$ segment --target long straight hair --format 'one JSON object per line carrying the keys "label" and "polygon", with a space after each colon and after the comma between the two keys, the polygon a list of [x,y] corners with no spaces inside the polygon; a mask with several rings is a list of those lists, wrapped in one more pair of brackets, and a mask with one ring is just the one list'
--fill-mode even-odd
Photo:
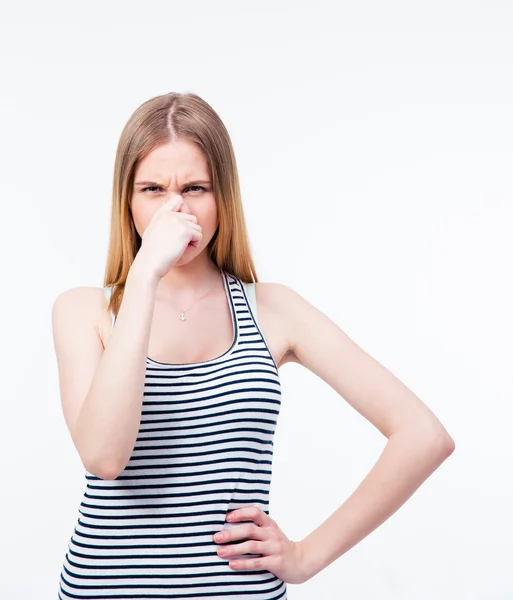
{"label": "long straight hair", "polygon": [[212,181],[212,187],[218,210],[219,225],[206,250],[216,266],[248,283],[258,281],[250,247],[242,205],[238,173],[234,151],[228,131],[219,116],[210,105],[196,94],[175,92],[152,98],[137,108],[124,127],[119,140],[116,153],[113,180],[110,239],[103,286],[113,286],[108,308],[118,315],[128,274],[142,241],[134,225],[130,204],[136,168],[146,155],[159,146],[179,139],[196,144],[205,156]]}

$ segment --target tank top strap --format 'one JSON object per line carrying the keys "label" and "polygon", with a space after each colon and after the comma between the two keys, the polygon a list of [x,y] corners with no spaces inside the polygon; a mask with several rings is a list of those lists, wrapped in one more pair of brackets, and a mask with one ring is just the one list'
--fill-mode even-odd
{"label": "tank top strap", "polygon": [[246,294],[248,302],[254,317],[255,322],[258,322],[257,308],[256,297],[256,288],[255,283],[251,282],[252,283],[243,283],[246,290]]}
{"label": "tank top strap", "polygon": [[258,328],[256,294],[255,284],[243,282],[241,279],[227,272],[227,278],[232,299],[236,314],[237,321],[243,320],[247,321],[252,319]]}
{"label": "tank top strap", "polygon": [[[112,291],[112,286],[105,286],[104,289],[105,295],[108,303],[110,299]],[[114,325],[116,317],[112,311],[113,310],[110,311],[111,315],[111,329]]]}

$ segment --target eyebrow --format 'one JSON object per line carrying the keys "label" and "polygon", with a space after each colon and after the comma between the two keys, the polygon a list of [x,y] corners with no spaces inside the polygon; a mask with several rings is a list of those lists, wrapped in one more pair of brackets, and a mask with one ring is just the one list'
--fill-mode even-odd
{"label": "eyebrow", "polygon": [[[164,184],[158,182],[152,181],[139,181],[141,182],[136,182],[135,185],[140,186],[153,186],[164,187]],[[197,180],[195,181],[189,181],[185,183],[184,182],[184,186],[188,186],[204,184],[210,184],[210,180]]]}

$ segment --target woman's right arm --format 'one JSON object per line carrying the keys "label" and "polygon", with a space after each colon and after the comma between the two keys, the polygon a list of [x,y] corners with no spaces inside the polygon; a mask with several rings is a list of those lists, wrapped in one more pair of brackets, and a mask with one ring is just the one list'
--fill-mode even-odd
{"label": "woman's right arm", "polygon": [[74,444],[87,471],[103,479],[114,479],[124,470],[134,448],[140,424],[147,354],[158,278],[150,274],[137,255],[129,272],[118,316],[105,350],[98,332],[98,314],[105,304],[99,305],[98,289],[90,288],[74,288],[61,293],[56,299],[52,308],[52,323],[54,343],[58,367],[61,402],[65,420]]}

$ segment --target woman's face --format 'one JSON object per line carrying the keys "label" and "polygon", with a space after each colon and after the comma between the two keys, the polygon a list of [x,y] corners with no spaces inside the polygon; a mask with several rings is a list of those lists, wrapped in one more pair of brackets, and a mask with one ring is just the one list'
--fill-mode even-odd
{"label": "woman's face", "polygon": [[187,141],[177,140],[157,147],[142,160],[136,169],[131,204],[132,215],[136,229],[141,237],[157,209],[165,202],[177,195],[181,195],[184,201],[181,211],[196,215],[198,224],[202,227],[202,239],[199,247],[189,249],[186,254],[189,260],[200,254],[210,241],[216,231],[218,223],[216,200],[214,196],[206,158],[196,145]]}

